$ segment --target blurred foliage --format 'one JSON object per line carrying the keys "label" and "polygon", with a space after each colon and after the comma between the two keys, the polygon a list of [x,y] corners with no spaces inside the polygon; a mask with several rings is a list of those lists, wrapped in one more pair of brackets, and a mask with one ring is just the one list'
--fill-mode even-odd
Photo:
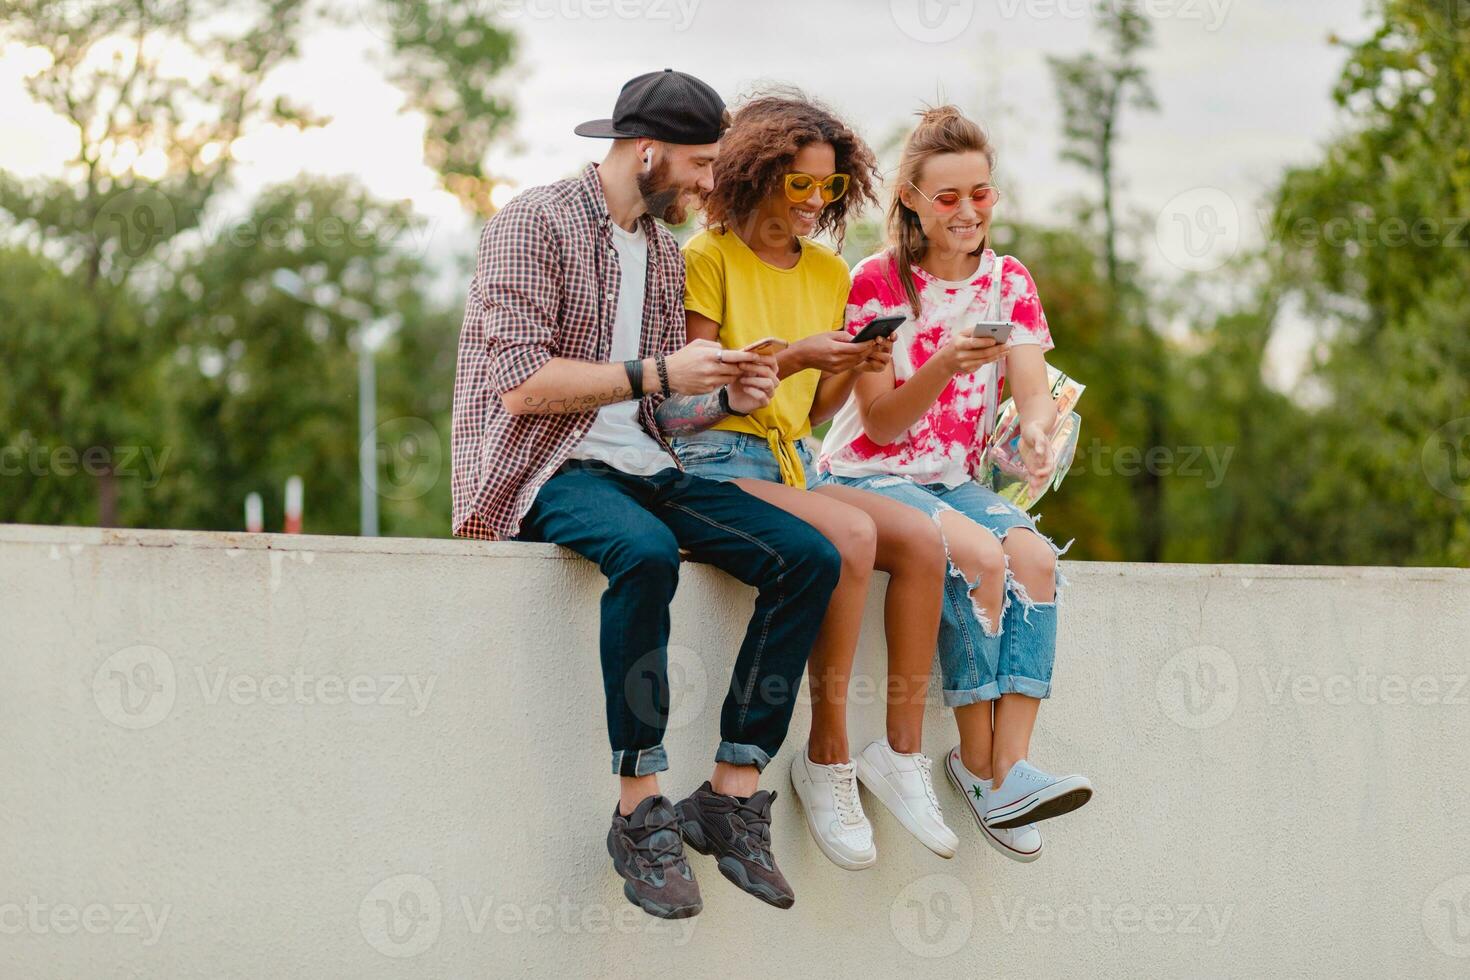
{"label": "blurred foliage", "polygon": [[[449,530],[449,423],[461,298],[436,300],[419,218],[348,181],[298,179],[223,213],[235,137],[254,125],[318,125],[307,108],[261,95],[265,74],[295,56],[301,33],[319,17],[361,18],[381,42],[384,70],[426,122],[424,157],[472,214],[489,211],[487,153],[506,141],[513,105],[499,87],[514,69],[515,37],[465,5],[377,0],[354,6],[274,0],[137,0],[115,4],[8,3],[0,36],[49,50],[52,64],[30,80],[32,96],[77,128],[79,149],[65,172],[40,183],[0,179],[0,521],[239,528],[245,493],[264,495],[268,527],[279,528],[286,477],[306,478],[306,531],[355,534],[358,524],[357,370],[361,323],[379,322],[377,455],[383,534],[446,535]],[[1084,559],[1370,564],[1470,564],[1470,27],[1438,0],[1380,0],[1369,37],[1342,45],[1347,59],[1334,93],[1347,125],[1315,161],[1289,169],[1270,190],[1267,242],[1217,271],[1166,280],[1143,262],[1143,228],[1115,206],[1123,188],[1112,164],[1129,116],[1154,104],[1142,61],[1150,30],[1127,3],[1102,6],[1098,50],[1051,61],[1061,106],[1063,155],[1093,177],[1090,198],[1052,225],[997,221],[996,247],[1021,258],[1036,278],[1058,346],[1050,360],[1088,385],[1078,458],[1064,487],[1043,501],[1044,530]],[[1315,333],[1312,363],[1290,391],[1268,383],[1269,352],[1283,330],[1304,320]],[[157,37],[193,48],[210,75],[184,84],[168,75]],[[844,252],[853,261],[881,245],[881,215],[874,211],[852,224]],[[276,287],[282,272],[299,277],[317,307]]]}

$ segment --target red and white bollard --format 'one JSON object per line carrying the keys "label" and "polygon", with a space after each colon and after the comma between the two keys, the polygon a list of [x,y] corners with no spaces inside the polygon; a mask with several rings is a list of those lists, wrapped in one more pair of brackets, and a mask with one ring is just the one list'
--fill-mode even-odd
{"label": "red and white bollard", "polygon": [[292,476],[287,480],[285,490],[285,512],[284,533],[289,534],[300,534],[302,530],[302,519],[304,496],[303,480],[298,476]]}
{"label": "red and white bollard", "polygon": [[263,506],[262,499],[259,493],[252,492],[245,498],[245,525],[248,533],[261,533],[263,529]]}

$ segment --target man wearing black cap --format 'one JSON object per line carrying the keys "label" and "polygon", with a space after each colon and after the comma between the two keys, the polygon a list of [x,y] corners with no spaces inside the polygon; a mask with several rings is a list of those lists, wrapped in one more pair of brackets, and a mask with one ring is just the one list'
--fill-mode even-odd
{"label": "man wearing black cap", "polygon": [[[579,177],[523,191],[484,228],[460,341],[453,419],[454,533],[466,537],[554,542],[596,561],[609,581],[601,603],[600,649],[613,772],[620,777],[620,798],[606,842],[628,899],[656,916],[685,917],[702,909],[698,888],[683,852],[683,841],[716,858],[722,874],[750,893],[783,909],[795,901],[770,852],[771,791],[758,791],[758,775],[784,740],[804,666],[841,569],[837,550],[808,524],[728,484],[683,474],[665,436],[693,432],[769,403],[777,378],[773,359],[685,338],[683,261],[673,236],[652,219],[683,222],[689,204],[712,188],[712,167],[728,116],[717,92],[693,76],[667,69],[637,77],[623,87],[612,118],[582,124],[577,134],[614,140],[601,165],[588,165]],[[720,715],[721,737],[712,778],[675,808],[659,791],[657,773],[668,767],[662,742],[669,706],[666,650],[681,549],[757,588],[758,595]]]}

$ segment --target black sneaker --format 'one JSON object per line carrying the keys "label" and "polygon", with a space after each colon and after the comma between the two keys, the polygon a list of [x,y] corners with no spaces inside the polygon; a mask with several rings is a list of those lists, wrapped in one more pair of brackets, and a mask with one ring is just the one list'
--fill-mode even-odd
{"label": "black sneaker", "polygon": [[760,791],[746,799],[715,793],[707,780],[699,789],[677,805],[679,826],[685,840],[700,853],[716,857],[720,872],[744,891],[778,908],[790,908],[794,903],[794,893],[777,867],[772,854],[770,833],[771,805],[777,794],[772,791]]}
{"label": "black sneaker", "polygon": [[662,918],[674,919],[694,916],[702,910],[702,901],[694,874],[685,857],[673,807],[668,799],[659,794],[644,799],[628,817],[622,816],[616,806],[607,839],[607,846],[616,872],[625,880],[623,891],[628,900],[650,914]]}

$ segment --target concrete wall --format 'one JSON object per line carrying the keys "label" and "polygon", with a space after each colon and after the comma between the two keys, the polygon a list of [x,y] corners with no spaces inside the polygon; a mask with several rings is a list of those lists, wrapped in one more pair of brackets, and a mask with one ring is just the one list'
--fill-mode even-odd
{"label": "concrete wall", "polygon": [[[707,975],[1084,977],[1465,976],[1470,970],[1470,665],[1470,571],[1068,564],[1055,697],[1044,707],[1032,757],[1041,765],[1091,774],[1099,793],[1084,811],[1044,824],[1047,851],[1035,865],[1012,865],[982,844],[947,782],[938,791],[963,846],[952,862],[933,857],[872,802],[880,859],[872,871],[845,873],[825,861],[805,832],[784,773],[810,715],[799,707],[792,741],[771,767],[777,853],[798,894],[794,909],[780,913],[738,892],[696,854],[706,911],[679,924],[646,918],[623,900],[602,843],[615,792],[607,764],[595,647],[601,577],[588,564],[549,547],[443,542],[7,527],[0,536],[0,977],[446,977]],[[686,565],[675,609],[675,696],[666,791],[682,795],[706,776],[715,740],[719,696],[753,593],[704,566]],[[869,685],[882,675],[877,584],[859,666]],[[881,707],[859,690],[851,721],[856,743],[881,733]],[[925,733],[931,754],[952,744],[953,720],[935,704]]]}

